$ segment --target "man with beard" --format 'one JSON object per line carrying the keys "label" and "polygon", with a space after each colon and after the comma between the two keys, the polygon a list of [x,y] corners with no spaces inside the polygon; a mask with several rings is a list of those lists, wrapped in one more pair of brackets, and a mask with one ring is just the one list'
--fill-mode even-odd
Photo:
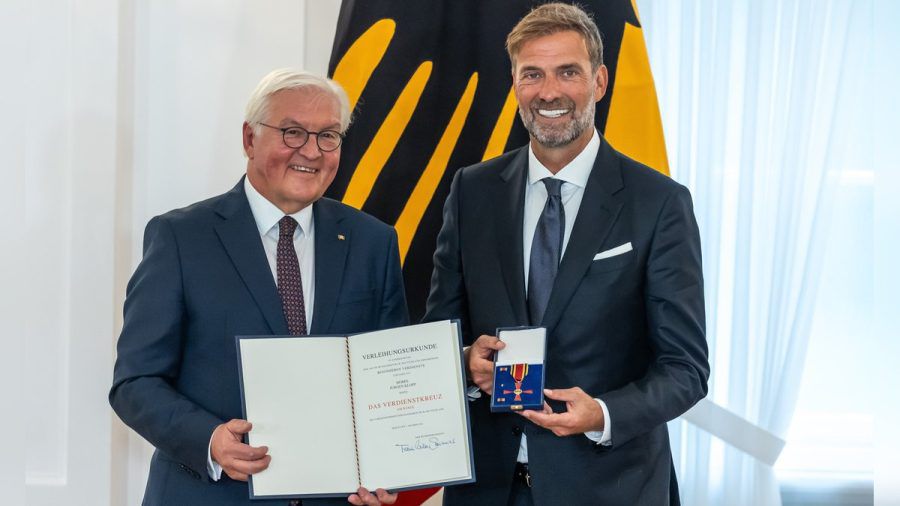
{"label": "man with beard", "polygon": [[[547,4],[533,10],[509,33],[507,44],[521,119],[531,136],[529,145],[456,172],[445,206],[425,320],[460,318],[469,347],[465,351],[467,375],[477,387],[471,407],[477,483],[447,488],[445,504],[586,504],[659,505],[679,503],[666,422],[682,414],[707,393],[708,366],[699,235],[688,190],[667,177],[615,151],[594,129],[594,104],[603,97],[608,83],[599,30],[585,11],[567,4]],[[497,327],[538,325],[547,328],[544,410],[512,414],[490,414],[493,373],[492,354],[506,346],[493,335]]]}

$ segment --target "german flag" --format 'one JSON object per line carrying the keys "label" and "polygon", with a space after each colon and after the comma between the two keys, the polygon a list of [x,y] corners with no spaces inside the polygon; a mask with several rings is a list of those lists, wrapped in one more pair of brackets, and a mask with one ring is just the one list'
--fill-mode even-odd
{"label": "german flag", "polygon": [[[538,2],[503,0],[433,0],[418,2],[394,0],[343,0],[329,71],[348,91],[355,119],[342,150],[341,167],[328,195],[396,226],[412,321],[422,317],[432,269],[432,254],[441,221],[441,210],[453,174],[458,168],[491,158],[528,142],[527,133],[517,119],[517,105],[511,89],[511,66],[503,44],[510,29]],[[597,108],[596,125],[614,148],[667,174],[668,168],[661,122],[644,39],[633,0],[595,0],[581,5],[592,14],[603,36],[605,61],[610,71],[610,89]]]}
{"label": "german flag", "polygon": [[[412,2],[397,0],[343,0],[328,73],[347,89],[355,118],[342,149],[341,167],[327,194],[396,226],[411,318],[414,322],[423,316],[432,269],[432,255],[441,222],[441,210],[455,170],[485,160],[528,142],[528,135],[517,118],[517,105],[511,86],[511,66],[503,44],[512,27],[539,2],[516,0],[433,0]],[[609,90],[597,107],[596,126],[614,148],[668,175],[668,166],[661,122],[643,34],[634,0],[593,0],[578,4],[593,15],[604,41],[604,60],[610,72]],[[402,504],[421,504],[434,490],[401,495]]]}

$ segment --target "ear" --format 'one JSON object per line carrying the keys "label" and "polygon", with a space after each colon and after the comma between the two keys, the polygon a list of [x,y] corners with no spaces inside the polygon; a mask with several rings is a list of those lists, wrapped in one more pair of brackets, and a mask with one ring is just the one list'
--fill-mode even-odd
{"label": "ear", "polygon": [[595,99],[598,103],[606,93],[608,84],[608,68],[604,65],[600,65],[594,76],[595,95]]}
{"label": "ear", "polygon": [[255,134],[253,129],[251,125],[244,121],[242,129],[243,146],[246,156],[250,159],[254,159],[254,150]]}

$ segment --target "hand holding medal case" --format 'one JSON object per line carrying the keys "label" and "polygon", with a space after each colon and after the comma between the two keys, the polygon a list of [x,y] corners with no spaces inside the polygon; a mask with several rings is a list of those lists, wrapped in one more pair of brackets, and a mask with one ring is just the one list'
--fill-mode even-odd
{"label": "hand holding medal case", "polygon": [[491,412],[499,412],[530,410],[541,410],[543,406],[544,370],[544,363],[546,348],[546,329],[542,327],[518,327],[514,328],[497,328],[497,337],[507,345],[495,354],[493,395],[491,402]]}

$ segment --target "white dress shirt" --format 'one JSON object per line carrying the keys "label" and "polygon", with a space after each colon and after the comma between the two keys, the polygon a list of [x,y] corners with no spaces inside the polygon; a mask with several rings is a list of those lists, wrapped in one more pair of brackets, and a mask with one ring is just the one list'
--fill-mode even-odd
{"label": "white dress shirt", "polygon": [[[315,290],[315,259],[313,205],[308,205],[296,213],[289,215],[297,221],[298,226],[295,230],[293,239],[300,269],[307,329],[311,328],[313,314]],[[248,178],[244,178],[244,190],[261,239],[273,279],[277,283],[277,247],[279,236],[279,222],[285,215],[281,210],[258,192],[250,182]],[[207,471],[212,481],[218,481],[221,477],[222,467],[211,459],[211,440],[208,452]]]}
{"label": "white dress shirt", "polygon": [[[599,135],[595,130],[591,139],[585,148],[568,164],[559,171],[555,175],[537,159],[530,144],[528,148],[528,179],[525,190],[523,229],[523,253],[524,279],[528,280],[531,249],[536,227],[548,197],[547,190],[541,180],[550,177],[562,180],[561,191],[561,198],[565,214],[565,226],[561,257],[563,257],[584,195],[584,190],[593,167],[600,145]],[[611,422],[606,404],[600,399],[595,399],[602,409],[605,422],[605,430],[586,432],[585,436],[600,444],[610,444],[611,436]],[[523,433],[517,460],[521,462],[528,462],[527,439]]]}
{"label": "white dress shirt", "polygon": [[[315,260],[313,206],[308,205],[296,213],[290,215],[299,223],[294,233],[294,245],[298,258],[302,284],[307,329],[312,328],[312,322],[314,303]],[[280,209],[265,198],[249,183],[249,178],[245,178],[244,185],[250,207],[259,232],[273,278],[277,285],[277,245],[279,237],[279,222],[285,215]]]}

